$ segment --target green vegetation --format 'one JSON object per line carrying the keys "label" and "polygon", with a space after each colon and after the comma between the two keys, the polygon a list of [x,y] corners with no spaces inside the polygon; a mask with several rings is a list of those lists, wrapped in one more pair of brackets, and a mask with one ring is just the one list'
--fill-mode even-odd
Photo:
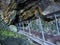
{"label": "green vegetation", "polygon": [[[0,29],[0,40],[4,41],[3,42],[3,44],[10,45],[8,43],[14,44],[15,43],[21,45],[33,45],[33,43],[31,43],[31,42],[27,40],[27,38],[23,35],[13,32],[10,31],[5,29],[4,30]],[[6,42],[6,40],[7,40],[7,41]]]}
{"label": "green vegetation", "polygon": [[0,35],[5,36],[14,37],[15,38],[19,37],[20,38],[24,37],[25,38],[24,36],[14,32],[7,30],[6,29],[2,30],[0,28]]}

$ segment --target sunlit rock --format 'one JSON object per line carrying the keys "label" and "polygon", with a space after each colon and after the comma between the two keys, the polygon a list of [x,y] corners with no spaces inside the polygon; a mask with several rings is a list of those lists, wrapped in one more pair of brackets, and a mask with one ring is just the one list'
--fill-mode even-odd
{"label": "sunlit rock", "polygon": [[13,25],[10,25],[9,28],[11,31],[17,32],[17,27]]}
{"label": "sunlit rock", "polygon": [[53,3],[53,4],[48,6],[42,13],[43,15],[47,15],[52,13],[60,11],[60,4]]}

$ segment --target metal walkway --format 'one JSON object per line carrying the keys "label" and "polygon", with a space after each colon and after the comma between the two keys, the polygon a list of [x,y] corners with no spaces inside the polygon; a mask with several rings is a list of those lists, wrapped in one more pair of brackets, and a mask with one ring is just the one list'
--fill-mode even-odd
{"label": "metal walkway", "polygon": [[[19,34],[22,34],[28,37],[28,38],[38,43],[38,44],[41,44],[41,45],[55,45],[54,43],[51,42],[46,40],[45,40],[45,37],[47,39],[49,36],[52,36],[52,35],[48,35],[44,33],[43,31],[41,33],[36,31],[32,31],[29,26],[30,24],[29,23],[27,27],[28,27],[28,29],[26,29],[24,28],[24,24],[22,28],[22,30],[20,26],[18,26],[19,29],[18,29],[19,31],[18,32]],[[40,26],[42,30],[41,24]],[[23,23],[22,23],[23,24]],[[19,25],[20,25],[20,24]],[[47,36],[47,37],[46,37]]]}
{"label": "metal walkway", "polygon": [[[27,29],[25,29],[24,24],[24,22],[22,22],[22,28],[21,27],[20,23],[21,24],[20,22],[18,25],[19,26],[16,26],[18,30],[18,33],[21,34],[25,35],[26,36],[30,39],[42,45],[57,45],[55,44],[51,41],[48,39],[52,37],[54,36],[50,35],[46,34],[43,30],[44,30],[41,22],[41,18],[38,19],[40,20],[37,20],[38,25],[39,29],[41,32],[38,32],[34,30],[33,32],[30,28],[30,27],[32,20],[29,24],[27,21],[28,24]],[[57,34],[59,35],[59,29],[58,28],[56,14],[55,17],[56,25],[58,33]],[[48,36],[52,36],[50,37]],[[38,15],[38,14],[37,13],[37,15]],[[60,37],[59,37],[59,38],[60,38]]]}
{"label": "metal walkway", "polygon": [[31,34],[28,32],[20,30],[20,31],[17,33],[22,34],[26,36],[32,40],[42,45],[56,45],[54,43],[47,41],[45,41],[37,36],[34,35],[36,34]]}

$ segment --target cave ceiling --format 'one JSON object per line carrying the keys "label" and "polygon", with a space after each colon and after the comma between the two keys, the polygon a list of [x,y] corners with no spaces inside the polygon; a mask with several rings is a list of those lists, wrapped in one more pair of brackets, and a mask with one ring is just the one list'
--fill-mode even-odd
{"label": "cave ceiling", "polygon": [[[11,22],[15,18],[16,15],[18,15],[18,18],[20,19],[20,21],[33,20],[33,19],[37,19],[38,18],[37,13],[41,14],[39,16],[41,16],[41,17],[43,16],[46,17],[45,15],[50,15],[51,14],[52,15],[53,13],[60,11],[59,7],[60,8],[60,1],[59,0],[0,0],[0,12],[2,12],[3,13],[3,16],[2,16],[3,18],[1,18],[5,20],[5,22]],[[56,9],[54,12],[52,9]],[[56,6],[56,7],[55,6]],[[54,7],[55,7],[55,8]]]}

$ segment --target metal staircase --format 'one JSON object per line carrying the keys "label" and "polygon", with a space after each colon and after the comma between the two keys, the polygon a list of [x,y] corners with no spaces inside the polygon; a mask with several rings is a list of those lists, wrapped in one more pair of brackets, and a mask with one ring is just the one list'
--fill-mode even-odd
{"label": "metal staircase", "polygon": [[[32,20],[30,23],[29,22],[27,27],[24,27],[23,21],[22,23],[22,27],[21,28],[21,23],[17,24],[20,26],[17,27],[19,35],[20,34],[22,34],[26,36],[30,39],[38,43],[38,44],[45,45],[55,45],[55,44],[49,41],[45,40],[45,38],[44,34],[45,36],[42,25],[40,18],[39,17],[38,23],[40,23],[39,26],[41,29],[40,28],[42,36],[37,36],[35,33],[37,32],[31,31],[30,27]],[[28,21],[27,20],[27,22],[28,22]],[[27,29],[26,30],[26,28],[27,28]],[[41,37],[43,38],[40,38]]]}

